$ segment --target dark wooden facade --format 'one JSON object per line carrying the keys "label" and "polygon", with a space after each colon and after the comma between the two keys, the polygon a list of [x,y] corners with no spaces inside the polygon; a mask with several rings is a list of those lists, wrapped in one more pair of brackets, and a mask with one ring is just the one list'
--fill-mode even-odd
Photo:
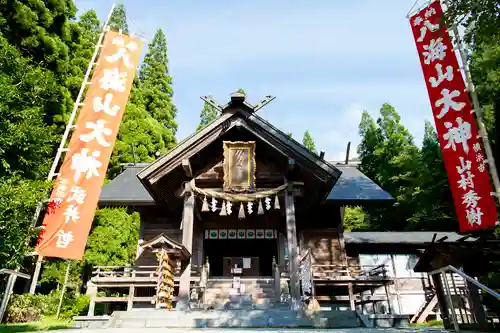
{"label": "dark wooden facade", "polygon": [[[250,278],[275,277],[279,270],[278,280],[290,281],[289,286],[292,297],[299,297],[298,277],[299,265],[305,256],[310,256],[317,299],[346,303],[353,310],[356,306],[356,295],[368,289],[383,288],[393,283],[393,279],[387,276],[385,267],[362,267],[358,257],[370,243],[351,246],[346,242],[343,227],[343,209],[348,205],[384,204],[394,199],[352,165],[330,163],[306,148],[255,114],[252,107],[240,96],[234,96],[218,119],[180,143],[177,147],[151,164],[130,165],[117,177],[103,188],[100,200],[100,206],[116,205],[132,207],[141,214],[141,226],[136,263],[137,273],[144,267],[154,268],[156,257],[144,245],[161,235],[183,245],[191,255],[188,267],[179,271],[175,281],[179,291],[179,299],[188,297],[189,291],[200,282],[204,273],[209,273],[208,279],[230,275],[230,267],[244,258],[251,258],[251,264],[244,275]],[[197,194],[193,187],[222,192],[224,179],[223,160],[223,141],[255,141],[255,187],[257,192],[287,184],[286,189],[279,193],[279,209],[272,208],[261,215],[256,215],[257,203],[252,214],[245,210],[245,218],[238,218],[239,203],[234,204],[231,215],[220,216],[220,199],[216,211],[202,212],[203,195]],[[154,277],[146,269],[142,269],[144,276],[140,286],[150,288],[154,287]],[[246,237],[230,239],[227,231],[243,231],[247,232]],[[105,285],[118,281],[101,276],[97,281]],[[134,301],[134,290],[126,300],[130,309]],[[266,233],[261,237],[249,237],[248,231]],[[418,245],[402,251],[417,252]],[[139,302],[145,302],[147,296],[137,296]],[[394,251],[398,247],[393,244],[387,251]],[[205,271],[207,260],[211,271]]]}

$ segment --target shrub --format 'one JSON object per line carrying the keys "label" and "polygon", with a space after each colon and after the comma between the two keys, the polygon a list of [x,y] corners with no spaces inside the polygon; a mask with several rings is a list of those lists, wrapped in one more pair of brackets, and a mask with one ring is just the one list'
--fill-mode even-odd
{"label": "shrub", "polygon": [[66,319],[71,320],[74,316],[83,315],[87,313],[90,302],[90,297],[83,295],[75,295],[69,299],[65,299],[63,307],[62,307],[60,316],[62,319]]}
{"label": "shrub", "polygon": [[36,307],[33,301],[36,295],[13,295],[10,301],[9,306],[7,311],[6,322],[11,323],[22,323],[41,320],[42,318],[42,311],[40,308]]}
{"label": "shrub", "polygon": [[[38,294],[30,295],[32,294],[13,295],[9,304],[7,311],[6,321],[10,323],[19,323],[31,321],[38,321],[44,316],[52,316],[56,315],[60,297],[60,290],[53,290],[49,295]],[[89,297],[82,295],[77,295],[69,290],[65,294],[60,314],[60,318],[69,320],[74,316],[85,314],[88,309],[89,303]]]}

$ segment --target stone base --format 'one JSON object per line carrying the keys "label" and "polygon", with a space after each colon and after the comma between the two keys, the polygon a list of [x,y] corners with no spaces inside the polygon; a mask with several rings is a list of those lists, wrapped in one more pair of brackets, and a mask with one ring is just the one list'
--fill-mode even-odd
{"label": "stone base", "polygon": [[360,327],[360,322],[355,312],[349,311],[338,311],[320,312],[313,315],[309,315],[301,311],[297,312],[287,309],[272,308],[264,310],[249,309],[239,310],[210,310],[204,311],[200,310],[180,311],[175,310],[137,311],[115,311],[108,322],[105,328],[353,328]]}

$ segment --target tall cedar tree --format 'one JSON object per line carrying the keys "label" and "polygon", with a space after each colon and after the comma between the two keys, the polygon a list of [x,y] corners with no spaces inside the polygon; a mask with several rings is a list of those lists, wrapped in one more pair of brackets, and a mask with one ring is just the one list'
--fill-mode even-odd
{"label": "tall cedar tree", "polygon": [[304,146],[312,152],[316,154],[317,154],[317,149],[316,151],[315,143],[309,131],[307,129],[306,132],[304,134],[302,142]]}
{"label": "tall cedar tree", "polygon": [[72,105],[71,97],[66,85],[66,80],[71,77],[70,52],[68,45],[72,43],[71,19],[76,15],[76,8],[71,0],[37,1],[27,1],[13,0],[0,2],[0,34],[8,40],[9,44],[17,47],[21,51],[21,55],[34,64],[38,64],[54,73],[55,79],[59,85],[57,103],[46,104],[44,120],[49,124],[56,123],[61,133],[68,118]]}
{"label": "tall cedar tree", "polygon": [[162,30],[158,28],[152,41],[149,45],[148,51],[141,66],[139,76],[139,87],[141,91],[142,102],[148,112],[166,128],[170,130],[171,137],[168,143],[170,148],[175,146],[176,141],[175,136],[178,125],[175,120],[177,113],[177,109],[173,102],[172,78],[169,74],[168,66],[167,45],[166,37]]}
{"label": "tall cedar tree", "polygon": [[220,113],[220,111],[207,102],[204,102],[203,108],[200,113],[200,122],[198,125],[196,130],[198,131],[219,117]]}
{"label": "tall cedar tree", "polygon": [[0,155],[0,247],[0,267],[7,268],[13,268],[21,264],[27,249],[25,245],[26,238],[30,233],[29,227],[31,223],[36,204],[47,196],[49,185],[44,179],[48,171],[53,146],[56,142],[55,127],[44,124],[43,119],[47,104],[58,101],[58,88],[53,73],[30,64],[29,59],[23,58],[16,47],[8,43],[7,39],[0,35],[0,97]]}
{"label": "tall cedar tree", "polygon": [[[177,112],[172,100],[171,78],[168,74],[167,62],[168,62],[165,36],[162,31],[158,30],[149,48],[134,86],[120,127],[108,170],[108,178],[113,178],[122,171],[120,164],[134,162],[150,162],[157,158],[157,154],[163,154],[174,147],[176,143],[175,133],[177,128],[175,117]],[[135,156],[133,155],[132,146],[134,147]]]}
{"label": "tall cedar tree", "polygon": [[415,230],[446,231],[457,231],[458,227],[456,220],[454,205],[446,171],[444,167],[439,140],[433,126],[430,122],[426,121],[425,126],[425,131],[421,150],[420,148],[418,162],[416,166],[418,176],[416,183],[413,187],[414,190],[411,201],[414,212],[413,216],[408,220],[409,222],[407,229]]}
{"label": "tall cedar tree", "polygon": [[415,171],[415,166],[418,161],[418,148],[413,144],[413,139],[407,130],[400,122],[400,116],[392,106],[386,103],[382,105],[379,117],[376,124],[368,113],[364,111],[359,129],[362,140],[358,148],[358,153],[361,162],[360,169],[387,191],[396,199],[395,207],[383,207],[369,210],[371,227],[383,230],[401,230],[407,228],[407,221],[412,215],[411,204],[410,200],[417,175]]}
{"label": "tall cedar tree", "polygon": [[[200,113],[200,122],[197,126],[196,131],[198,131],[216,119],[220,116],[220,111],[208,103],[206,101],[203,106],[203,108]],[[244,89],[240,88],[235,92],[246,93]]]}
{"label": "tall cedar tree", "polygon": [[123,4],[118,4],[113,11],[113,12],[108,24],[110,28],[111,29],[115,31],[122,31],[122,33],[127,34],[129,33],[126,14],[125,7]]}

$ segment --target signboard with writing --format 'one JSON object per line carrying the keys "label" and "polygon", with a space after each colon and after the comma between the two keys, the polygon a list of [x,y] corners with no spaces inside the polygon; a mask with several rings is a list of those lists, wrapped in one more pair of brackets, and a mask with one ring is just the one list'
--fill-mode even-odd
{"label": "signboard with writing", "polygon": [[255,189],[255,173],[256,169],[255,154],[255,149],[256,145],[255,141],[242,142],[242,141],[235,142],[223,141],[224,157],[224,161],[223,165],[224,171],[224,191],[231,192],[253,192]]}
{"label": "signboard with writing", "polygon": [[444,164],[447,171],[461,232],[466,232],[495,226],[497,215],[495,201],[491,194],[493,191],[488,172],[487,164],[483,151],[470,99],[460,69],[455,52],[446,27],[442,20],[443,14],[439,1],[434,1],[410,18],[410,22],[418,52],[430,100],[443,157]]}
{"label": "signboard with writing", "polygon": [[36,248],[38,254],[44,256],[80,260],[83,254],[113,147],[131,88],[139,59],[142,42],[117,32],[107,31],[99,58],[87,94],[80,112],[63,162],[60,168],[56,182],[43,223],[44,229],[40,234]]}

